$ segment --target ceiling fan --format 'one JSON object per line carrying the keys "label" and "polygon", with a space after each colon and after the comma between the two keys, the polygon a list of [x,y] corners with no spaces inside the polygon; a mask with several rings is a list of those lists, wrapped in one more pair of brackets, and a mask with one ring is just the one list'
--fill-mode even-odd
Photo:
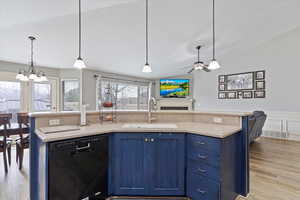
{"label": "ceiling fan", "polygon": [[202,70],[206,72],[210,72],[211,70],[208,69],[208,65],[206,63],[205,65],[203,61],[200,61],[200,50],[202,46],[200,45],[196,47],[196,48],[198,52],[198,57],[197,61],[193,64],[192,69],[189,70],[188,73],[192,73],[194,71],[198,70]]}

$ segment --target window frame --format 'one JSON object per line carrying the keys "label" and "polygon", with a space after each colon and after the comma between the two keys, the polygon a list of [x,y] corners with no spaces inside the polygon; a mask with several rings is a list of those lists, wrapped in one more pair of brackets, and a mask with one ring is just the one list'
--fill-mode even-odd
{"label": "window frame", "polygon": [[[141,98],[140,93],[141,87],[147,87],[147,95],[149,100],[149,98],[152,84],[151,85],[151,81],[147,82],[145,82],[134,80],[126,80],[122,79],[105,77],[106,78],[101,78],[101,76],[98,76],[96,80],[96,111],[99,111],[99,105],[98,105],[100,97],[101,97],[101,93],[102,81],[108,81],[117,83],[121,84],[125,84],[137,86],[137,109],[131,111],[147,111],[147,109],[140,109],[141,105],[140,106]],[[123,111],[121,110],[123,109],[119,109],[117,106],[117,110]],[[147,107],[149,106],[147,101]]]}
{"label": "window frame", "polygon": [[76,111],[80,111],[80,97],[81,99],[80,90],[80,79],[76,78],[63,78],[65,79],[61,79],[60,84],[60,110],[63,111],[67,111],[65,110],[64,109],[64,87],[63,89],[64,85],[63,82],[66,81],[78,81],[79,91],[79,102],[78,100],[79,105],[78,110],[73,110]]}
{"label": "window frame", "polygon": [[[29,106],[28,108],[29,112],[33,112],[37,113],[42,112],[56,112],[58,111],[60,107],[60,103],[59,101],[60,97],[59,88],[59,78],[55,77],[48,77],[48,81],[44,82],[45,83],[49,83],[51,86],[51,98],[52,106],[50,110],[48,111],[34,111],[33,106],[33,86],[35,82],[29,81],[31,82],[27,82],[29,86],[27,89],[29,96],[30,97],[26,97],[26,102]],[[38,81],[37,83],[39,83]],[[41,83],[43,83],[42,81]]]}

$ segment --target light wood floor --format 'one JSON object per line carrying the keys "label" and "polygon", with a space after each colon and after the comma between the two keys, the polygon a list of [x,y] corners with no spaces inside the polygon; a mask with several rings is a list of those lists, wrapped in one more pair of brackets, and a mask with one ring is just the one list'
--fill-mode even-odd
{"label": "light wood floor", "polygon": [[248,200],[300,200],[300,142],[263,138],[261,138],[250,147],[251,154],[250,155],[250,195],[246,198],[239,198],[239,200],[247,199]]}
{"label": "light wood floor", "polygon": [[[241,197],[237,200],[300,200],[300,142],[287,141],[265,138],[261,138],[251,146],[250,175],[250,195],[246,198]],[[0,200],[27,200],[29,187],[28,186],[29,175],[28,158],[28,150],[26,150],[24,167],[22,171],[19,171],[14,159],[7,175],[4,175],[4,172],[2,160],[2,153],[0,156]],[[13,159],[15,155],[15,150],[13,150]]]}

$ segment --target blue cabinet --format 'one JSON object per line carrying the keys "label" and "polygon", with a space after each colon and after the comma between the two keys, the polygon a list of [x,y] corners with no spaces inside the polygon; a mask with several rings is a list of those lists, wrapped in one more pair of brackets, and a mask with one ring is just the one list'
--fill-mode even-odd
{"label": "blue cabinet", "polygon": [[151,140],[152,140],[150,149],[151,155],[149,162],[151,171],[149,193],[155,195],[185,195],[184,185],[185,186],[185,151],[184,147],[185,145],[185,134],[167,134],[163,133],[161,134],[154,134],[150,135]]}
{"label": "blue cabinet", "polygon": [[117,133],[113,135],[112,153],[113,157],[112,164],[112,170],[111,191],[113,195],[131,195],[154,196],[165,195],[172,196],[185,195],[185,135],[181,134],[155,133],[151,134],[143,133]]}
{"label": "blue cabinet", "polygon": [[149,155],[146,147],[148,143],[145,142],[145,134],[121,134],[114,134],[113,138],[112,151],[112,164],[113,168],[112,173],[112,180],[110,184],[112,188],[111,192],[115,195],[143,195],[147,194],[148,190],[147,185],[146,173],[149,173],[147,169],[147,164],[146,162]]}
{"label": "blue cabinet", "polygon": [[239,162],[237,148],[239,140],[237,139],[238,133],[222,139],[215,138],[198,135],[188,134],[187,139],[187,176],[186,180],[187,182],[187,196],[195,200],[234,200],[238,195],[238,190],[239,184],[237,172],[239,167],[236,163]]}

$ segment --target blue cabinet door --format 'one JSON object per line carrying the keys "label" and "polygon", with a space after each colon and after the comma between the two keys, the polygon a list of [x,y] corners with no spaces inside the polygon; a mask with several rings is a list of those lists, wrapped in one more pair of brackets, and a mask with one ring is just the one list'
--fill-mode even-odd
{"label": "blue cabinet door", "polygon": [[146,136],[150,139],[150,149],[151,155],[147,161],[150,172],[148,179],[149,187],[149,194],[154,196],[165,195],[172,196],[181,195],[185,195],[185,134],[157,133]]}
{"label": "blue cabinet door", "polygon": [[146,144],[144,134],[134,134],[120,133],[118,134],[114,134],[113,155],[113,179],[111,183],[113,189],[112,191],[114,195],[147,195],[147,191],[146,172],[149,166],[145,163],[147,155]]}

